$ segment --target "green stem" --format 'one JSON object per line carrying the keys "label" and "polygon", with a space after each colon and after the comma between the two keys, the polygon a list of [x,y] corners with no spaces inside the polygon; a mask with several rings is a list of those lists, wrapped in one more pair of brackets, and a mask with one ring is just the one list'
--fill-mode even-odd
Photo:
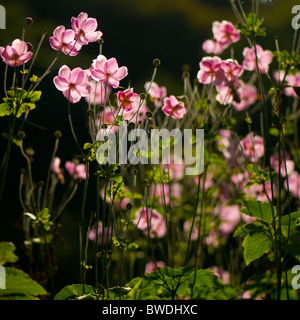
{"label": "green stem", "polygon": [[80,232],[80,271],[81,279],[83,286],[83,293],[84,291],[85,281],[84,277],[85,263],[86,259],[85,254],[85,241],[84,237],[85,231],[84,233],[85,227],[85,220],[84,222],[85,216],[85,209],[87,194],[89,179],[89,162],[90,161],[86,160],[86,178],[84,186],[83,196],[82,203],[81,211]]}
{"label": "green stem", "polygon": [[98,253],[99,249],[98,245],[99,219],[100,201],[100,193],[99,195],[100,189],[100,178],[98,175],[96,178],[96,227],[95,225],[96,231],[96,235],[95,258],[95,287],[98,291],[99,293],[99,287],[98,268]]}

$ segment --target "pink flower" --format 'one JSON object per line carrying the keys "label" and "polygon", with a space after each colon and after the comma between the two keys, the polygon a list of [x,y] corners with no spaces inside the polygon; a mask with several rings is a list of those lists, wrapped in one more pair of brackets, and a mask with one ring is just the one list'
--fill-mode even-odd
{"label": "pink flower", "polygon": [[239,102],[235,101],[232,102],[232,103],[237,111],[241,111],[246,109],[257,101],[258,97],[257,91],[255,86],[250,84],[245,83],[240,80],[238,80],[234,85],[237,94],[240,100]]}
{"label": "pink flower", "polygon": [[238,164],[242,163],[244,159],[243,159],[240,148],[239,147],[239,141],[231,134],[230,130],[224,129],[220,129],[219,132],[220,137],[221,135],[221,140],[217,141],[217,147],[223,154],[227,163],[228,164],[234,167]]}
{"label": "pink flower", "polygon": [[297,97],[297,95],[293,87],[300,87],[300,72],[299,72],[294,76],[290,74],[288,74],[285,76],[285,71],[281,70],[279,73],[279,71],[275,71],[274,74],[274,78],[275,80],[278,84],[282,84],[282,81],[285,86],[287,86],[283,89],[283,93],[288,96],[295,97]]}
{"label": "pink flower", "polygon": [[284,186],[286,190],[289,190],[296,199],[300,199],[300,176],[298,172],[294,171],[292,171],[284,182]]}
{"label": "pink flower", "polygon": [[128,75],[128,71],[127,67],[123,66],[119,68],[118,65],[117,61],[114,57],[107,60],[106,56],[100,55],[93,61],[91,68],[91,72],[92,78],[96,81],[103,81],[109,86],[116,88],[119,86],[119,82]]}
{"label": "pink flower", "polygon": [[227,205],[229,206],[222,205],[220,209],[219,218],[220,216],[221,223],[219,227],[219,229],[221,232],[222,236],[226,236],[232,232],[237,224],[238,224],[241,218],[241,216],[240,209],[238,205]]}
{"label": "pink flower", "polygon": [[151,208],[148,208],[148,215],[146,209],[147,208],[140,208],[136,213],[135,219],[134,219],[133,223],[147,235],[148,233],[148,223],[149,221],[150,237],[153,238],[157,237],[159,238],[164,237],[166,234],[166,226],[164,217],[155,209]]}
{"label": "pink flower", "polygon": [[296,97],[298,97],[293,88],[294,87],[300,87],[300,72],[299,72],[294,76],[290,74],[289,73],[286,77],[287,85],[291,87],[289,87],[285,88],[284,93],[289,96]]}
{"label": "pink flower", "polygon": [[218,93],[216,96],[216,100],[221,104],[226,105],[232,103],[233,99],[232,90],[230,86],[225,85],[221,84],[221,85],[216,86],[216,89]]}
{"label": "pink flower", "polygon": [[200,83],[204,84],[208,84],[212,83],[216,85],[220,85],[225,79],[224,75],[224,71],[220,68],[220,63],[222,62],[221,58],[215,56],[213,57],[204,57],[200,63],[200,69],[198,72],[197,77]]}
{"label": "pink flower", "polygon": [[61,159],[57,157],[55,157],[52,164],[51,168],[54,173],[56,173],[58,178],[62,184],[63,184],[65,180],[64,179],[63,173],[61,168],[60,167]]}
{"label": "pink flower", "polygon": [[57,75],[53,80],[55,85],[58,90],[62,91],[63,95],[72,103],[77,103],[83,97],[89,94],[90,89],[91,89],[89,84],[88,77],[88,73],[84,71],[78,67],[70,70],[68,66],[64,65],[59,69],[58,77]]}
{"label": "pink flower", "polygon": [[204,40],[202,47],[202,48],[206,53],[211,54],[216,54],[216,55],[220,54],[224,51],[225,47],[219,42],[214,39],[209,39],[205,41]]}
{"label": "pink flower", "polygon": [[224,20],[222,22],[214,21],[213,24],[212,30],[215,38],[217,42],[218,42],[224,46],[228,46],[233,43],[239,41],[240,37],[240,31],[236,29],[235,29],[234,25],[231,22]]}
{"label": "pink flower", "polygon": [[177,100],[175,96],[171,95],[170,97],[166,97],[164,100],[164,105],[163,103],[162,111],[166,114],[164,115],[170,116],[174,119],[181,119],[187,111],[187,110],[185,107],[183,102]]}
{"label": "pink flower", "polygon": [[[290,154],[286,152],[285,153],[285,157],[286,161],[284,163],[284,158],[283,153],[281,153],[280,166],[280,172],[282,177],[286,177],[286,175],[289,175],[293,170],[294,172],[294,165],[295,167],[294,161],[290,160]],[[277,153],[278,154],[272,155],[270,157],[270,162],[272,167],[277,173],[278,175],[279,171],[279,154]],[[286,169],[285,167],[286,165]]]}
{"label": "pink flower", "polygon": [[73,162],[69,161],[68,160],[65,164],[65,167],[69,174],[75,179],[81,179],[85,180],[86,178],[86,168],[84,164],[77,164]]}
{"label": "pink flower", "polygon": [[102,37],[102,32],[100,31],[94,31],[97,29],[98,25],[97,20],[94,18],[88,18],[88,14],[84,12],[81,12],[78,16],[77,18],[73,17],[71,19],[71,24],[73,29],[75,33],[75,38],[79,44],[84,45],[88,44],[90,42],[94,42],[98,40]]}
{"label": "pink flower", "polygon": [[253,162],[260,158],[264,155],[264,142],[262,137],[258,136],[254,136],[253,133],[249,133],[245,138],[241,140],[241,142],[242,150],[245,156],[251,158],[249,159]]}
{"label": "pink flower", "polygon": [[[258,62],[259,72],[261,73],[268,72],[269,68],[269,64],[272,62],[273,58],[272,52],[268,50],[264,51],[260,45],[256,45],[257,56]],[[243,65],[244,69],[248,70],[249,71],[257,70],[256,65],[255,49],[246,47],[245,49],[244,47],[243,54],[244,58]]]}
{"label": "pink flower", "polygon": [[118,105],[126,111],[130,111],[133,107],[134,108],[138,107],[139,100],[138,98],[138,94],[133,92],[133,88],[132,88],[122,91],[118,91],[117,93]]}
{"label": "pink flower", "polygon": [[145,274],[157,271],[157,268],[155,267],[166,267],[166,264],[162,261],[157,261],[156,264],[154,262],[150,261],[150,262],[146,264],[145,273]]}
{"label": "pink flower", "polygon": [[75,34],[74,30],[70,29],[65,30],[65,26],[59,26],[53,31],[53,36],[49,38],[50,44],[53,49],[57,51],[61,51],[65,54],[71,56],[76,56],[79,52],[82,46],[80,43],[75,40]]}
{"label": "pink flower", "polygon": [[[234,183],[236,187],[239,192],[243,193],[249,198],[265,202],[268,202],[270,198],[271,200],[272,198],[272,189],[271,184],[269,181],[265,181],[264,186],[261,184],[256,184],[246,185],[250,182],[252,182],[251,178],[251,174],[247,171],[244,171],[246,172],[233,174],[231,177],[232,182]],[[250,223],[253,222],[255,218],[246,215],[242,215],[243,219],[246,223]],[[275,192],[275,187],[273,184],[273,192]]]}
{"label": "pink flower", "polygon": [[19,40],[21,39],[15,39],[12,43],[11,45],[7,45],[6,47],[0,47],[0,53],[1,57],[6,64],[13,67],[18,66],[24,64],[29,61],[33,53],[28,49],[32,47],[31,44],[28,44],[24,41]]}
{"label": "pink flower", "polygon": [[221,62],[220,64],[220,68],[224,71],[225,79],[225,83],[228,85],[232,84],[242,75],[243,71],[243,67],[240,65],[239,65],[237,61],[232,59],[228,59],[226,60]]}
{"label": "pink flower", "polygon": [[[145,87],[146,92],[147,90],[148,92],[153,101],[154,101],[155,107],[160,107],[162,104],[163,99],[166,97],[167,93],[166,87],[162,86],[163,87],[159,87],[157,83],[153,82],[146,82],[144,87]],[[149,87],[150,85],[151,84],[150,90]]]}

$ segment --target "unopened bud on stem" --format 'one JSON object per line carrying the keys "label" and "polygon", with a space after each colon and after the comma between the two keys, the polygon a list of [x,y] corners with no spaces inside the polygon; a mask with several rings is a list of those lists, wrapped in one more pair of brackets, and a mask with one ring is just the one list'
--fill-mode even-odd
{"label": "unopened bud on stem", "polygon": [[153,62],[154,67],[158,68],[157,67],[161,64],[161,61],[158,59],[154,59]]}

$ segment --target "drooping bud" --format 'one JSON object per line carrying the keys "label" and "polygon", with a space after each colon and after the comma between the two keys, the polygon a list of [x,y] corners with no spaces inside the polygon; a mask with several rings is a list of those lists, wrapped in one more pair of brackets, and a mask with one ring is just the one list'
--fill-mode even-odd
{"label": "drooping bud", "polygon": [[154,67],[158,68],[157,67],[161,64],[161,61],[158,59],[154,59],[153,62]]}

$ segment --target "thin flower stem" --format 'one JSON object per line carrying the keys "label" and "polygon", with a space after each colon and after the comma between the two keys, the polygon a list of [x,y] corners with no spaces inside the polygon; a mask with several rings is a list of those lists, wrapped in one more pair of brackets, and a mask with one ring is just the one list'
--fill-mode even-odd
{"label": "thin flower stem", "polygon": [[34,91],[45,77],[50,73],[53,67],[58,59],[59,56],[61,52],[59,51],[49,66],[41,77],[39,77],[32,89],[32,91]]}
{"label": "thin flower stem", "polygon": [[71,131],[74,139],[80,152],[80,154],[83,154],[83,152],[81,148],[76,135],[74,129],[71,115],[71,111],[70,102],[68,98],[68,117]]}
{"label": "thin flower stem", "polygon": [[8,68],[8,64],[5,65],[4,78],[4,92],[6,97],[8,97],[7,92],[7,78]]}
{"label": "thin flower stem", "polygon": [[101,284],[103,285],[105,281],[105,277],[106,269],[105,265],[106,263],[107,252],[105,250],[105,232],[106,214],[106,197],[107,189],[108,185],[106,180],[105,182],[104,189],[104,195],[103,204],[102,211],[103,209],[102,216],[103,216],[102,221],[102,230],[101,253],[102,264],[101,273]]}
{"label": "thin flower stem", "polygon": [[[95,226],[96,230],[95,249],[95,287],[99,294],[99,286],[98,267],[98,263],[99,243],[98,245],[99,240],[98,239],[99,227],[100,199],[100,177],[98,176],[96,176],[96,222]],[[105,194],[104,196],[104,202],[105,200]]]}
{"label": "thin flower stem", "polygon": [[76,183],[75,182],[74,187],[72,191],[69,196],[63,204],[59,209],[56,215],[52,221],[53,222],[55,222],[60,216],[63,212],[66,207],[70,202],[73,198],[78,188],[78,183]]}
{"label": "thin flower stem", "polygon": [[59,138],[56,138],[55,142],[54,147],[50,161],[50,164],[48,170],[47,177],[44,194],[43,204],[43,208],[45,208],[47,204],[48,192],[49,185],[50,181],[50,176],[51,174],[53,161],[55,157],[56,153],[58,149],[59,142]]}
{"label": "thin flower stem", "polygon": [[24,157],[26,159],[28,170],[29,181],[30,187],[30,192],[33,205],[33,209],[35,214],[37,210],[37,205],[35,200],[33,192],[34,190],[34,186],[32,177],[32,173],[31,162],[28,156],[25,152],[23,146],[23,141],[21,141],[20,149],[21,153]]}
{"label": "thin flower stem", "polygon": [[85,254],[85,244],[84,237],[85,231],[84,233],[85,227],[85,210],[87,194],[88,187],[89,181],[89,162],[90,161],[86,160],[86,178],[84,186],[84,187],[81,210],[80,229],[80,245],[81,243],[80,250],[81,254],[80,255],[80,271],[81,279],[83,286],[83,293],[84,291],[85,281],[84,277],[85,271],[85,263],[86,259]]}
{"label": "thin flower stem", "polygon": [[30,65],[26,76],[23,82],[22,83],[22,88],[23,90],[25,86],[31,71],[38,54],[40,50],[42,44],[45,38],[47,31],[48,30],[45,30],[41,37],[40,41],[39,42],[36,50],[31,60],[31,64]]}

